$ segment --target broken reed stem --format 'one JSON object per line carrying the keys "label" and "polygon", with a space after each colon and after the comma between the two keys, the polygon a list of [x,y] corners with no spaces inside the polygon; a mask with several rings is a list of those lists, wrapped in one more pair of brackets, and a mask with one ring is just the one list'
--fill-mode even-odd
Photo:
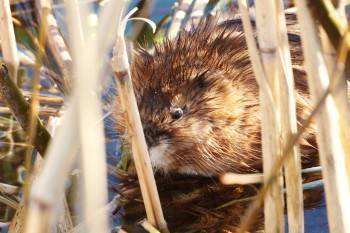
{"label": "broken reed stem", "polygon": [[16,41],[12,19],[10,5],[10,0],[0,0],[0,31],[1,47],[4,61],[8,67],[10,76],[16,85],[17,83],[17,75],[19,64],[19,60]]}
{"label": "broken reed stem", "polygon": [[[317,139],[322,170],[325,188],[328,218],[330,232],[350,232],[350,223],[347,219],[350,214],[350,189],[349,180],[346,163],[346,151],[342,144],[342,137],[339,124],[334,124],[341,119],[340,113],[337,109],[334,96],[329,96],[326,100],[321,112],[316,118],[316,125],[318,130]],[[305,64],[308,76],[308,81],[313,102],[317,102],[326,90],[331,80],[324,59],[322,52],[316,24],[313,20],[307,4],[304,0],[296,0],[297,11],[297,15],[300,20],[302,42],[305,59]],[[336,74],[333,79],[336,81],[341,78],[343,72],[339,72],[338,65],[336,67]],[[342,68],[345,68],[345,64],[342,64]]]}
{"label": "broken reed stem", "polygon": [[148,221],[162,232],[169,232],[164,218],[162,209],[150,160],[139,113],[130,75],[130,69],[128,61],[124,38],[124,29],[123,27],[118,31],[117,39],[115,44],[112,63],[113,63],[113,67],[117,80],[118,94],[122,104],[121,108],[125,111],[125,117],[127,122],[128,133],[131,139],[132,148],[136,170],[138,177],[142,195],[146,211]]}
{"label": "broken reed stem", "polygon": [[[280,114],[282,149],[288,142],[286,140],[290,134],[295,134],[297,131],[296,103],[295,94],[294,81],[291,57],[288,41],[287,29],[283,3],[282,0],[275,1],[276,9],[276,27],[275,29],[277,33],[279,46],[278,50],[280,63],[280,77],[279,81],[281,105]],[[288,233],[304,233],[304,218],[303,193],[301,171],[301,164],[300,151],[298,145],[294,145],[294,147],[289,158],[284,165],[286,193],[288,222]]]}
{"label": "broken reed stem", "polygon": [[195,0],[177,0],[176,3],[177,4],[176,9],[175,11],[168,30],[167,35],[168,38],[172,38],[176,37],[180,30],[184,19],[185,19],[187,12],[192,4],[192,2]]}
{"label": "broken reed stem", "polygon": [[[269,105],[266,95],[261,89],[259,90],[260,102],[262,117],[261,121],[262,133],[263,167],[265,181],[264,184],[272,171],[273,165],[280,156],[281,148],[280,135],[281,137],[281,124],[280,119],[281,105],[279,81],[281,70],[279,65],[278,48],[278,37],[276,29],[276,7],[273,0],[268,1],[258,1],[255,3],[256,15],[256,22],[259,46],[262,60],[266,77],[271,90],[275,105]],[[278,168],[278,177],[267,192],[265,196],[264,205],[265,232],[284,232],[284,214],[283,191],[283,181],[281,168]]]}
{"label": "broken reed stem", "polygon": [[[42,22],[43,21],[47,21],[47,44],[51,51],[55,60],[57,63],[62,73],[62,76],[60,76],[62,84],[62,92],[66,95],[70,92],[71,88],[71,80],[70,80],[72,65],[72,59],[65,42],[61,34],[54,16],[52,13],[52,9],[50,1],[36,0],[35,2],[38,10],[37,10]],[[49,12],[46,16],[46,19],[43,19],[42,9],[44,4],[49,8]]]}
{"label": "broken reed stem", "polygon": [[[26,101],[20,90],[19,90],[14,82],[10,78],[6,66],[2,65],[0,69],[0,91],[2,98],[11,111],[12,113],[20,124],[24,131],[28,134],[27,130],[29,127],[29,118],[28,113],[30,110],[30,105]],[[36,134],[32,144],[35,148],[40,154],[45,155],[46,150],[51,137],[47,130],[41,122],[38,116],[36,114],[35,118],[36,122]]]}

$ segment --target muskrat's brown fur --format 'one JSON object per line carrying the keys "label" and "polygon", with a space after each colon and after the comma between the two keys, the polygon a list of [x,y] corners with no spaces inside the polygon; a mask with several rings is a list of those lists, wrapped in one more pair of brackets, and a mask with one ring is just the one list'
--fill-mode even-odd
{"label": "muskrat's brown fur", "polygon": [[[153,53],[142,50],[137,53],[132,64],[132,78],[137,101],[152,162],[155,169],[167,173],[192,174],[206,176],[214,176],[227,172],[247,173],[262,171],[259,99],[258,88],[250,61],[244,36],[239,23],[237,27],[227,26],[219,26],[215,23],[206,21],[190,31],[181,32],[177,38],[156,45]],[[299,42],[291,42],[293,63],[298,66],[293,68],[296,87],[297,114],[299,122],[308,115],[310,108],[305,74],[300,67],[302,60]],[[312,127],[304,134],[300,147],[304,166],[314,162],[317,152],[314,131]],[[123,116],[116,105],[117,130],[122,133],[125,129]],[[172,119],[171,112],[175,108],[182,108],[183,116],[179,119]]]}

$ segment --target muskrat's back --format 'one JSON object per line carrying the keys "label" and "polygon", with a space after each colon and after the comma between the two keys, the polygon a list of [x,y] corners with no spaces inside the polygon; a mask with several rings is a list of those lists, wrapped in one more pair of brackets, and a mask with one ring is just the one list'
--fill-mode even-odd
{"label": "muskrat's back", "polygon": [[[169,172],[210,176],[218,175],[227,172],[247,173],[262,171],[259,98],[257,85],[249,58],[245,39],[239,23],[234,26],[228,24],[219,26],[215,23],[207,21],[187,32],[182,32],[173,40],[166,39],[164,43],[155,45],[153,53],[141,50],[136,53],[132,66],[132,79],[152,163],[155,169],[165,173]],[[294,68],[298,121],[304,119],[310,111],[305,72],[300,67],[302,58],[299,41],[291,43],[293,61],[299,68]],[[314,163],[317,152],[313,128],[309,128],[301,141],[301,149],[304,165]],[[125,122],[118,106],[119,102],[117,97],[115,109],[117,128],[120,133],[125,133]]]}

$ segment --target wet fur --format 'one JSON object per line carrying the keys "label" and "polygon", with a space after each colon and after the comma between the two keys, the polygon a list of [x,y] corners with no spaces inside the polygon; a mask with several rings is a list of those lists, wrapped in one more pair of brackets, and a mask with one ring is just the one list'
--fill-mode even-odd
{"label": "wet fur", "polygon": [[[207,176],[215,176],[226,172],[249,173],[262,171],[259,98],[257,85],[249,58],[246,43],[240,24],[227,26],[219,26],[215,23],[206,21],[188,32],[181,32],[178,37],[173,40],[166,39],[164,43],[156,45],[152,53],[142,49],[136,53],[132,66],[132,79],[143,126],[154,168],[165,173],[197,174]],[[298,118],[299,122],[307,117],[310,111],[305,72],[300,67],[303,61],[299,42],[292,42],[293,63],[297,65],[294,69]],[[305,133],[301,143],[301,149],[304,167],[314,163],[317,152],[313,126]],[[119,98],[116,98],[115,111],[117,129],[121,134],[125,134],[125,120],[120,108]],[[172,120],[170,112],[171,107],[181,107],[185,114],[179,120]]]}

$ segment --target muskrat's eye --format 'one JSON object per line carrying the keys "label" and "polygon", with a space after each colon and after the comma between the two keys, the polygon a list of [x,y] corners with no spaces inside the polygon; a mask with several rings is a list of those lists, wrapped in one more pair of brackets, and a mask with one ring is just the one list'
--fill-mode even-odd
{"label": "muskrat's eye", "polygon": [[170,112],[172,119],[176,120],[181,118],[183,115],[183,110],[180,108],[172,108],[171,107]]}

